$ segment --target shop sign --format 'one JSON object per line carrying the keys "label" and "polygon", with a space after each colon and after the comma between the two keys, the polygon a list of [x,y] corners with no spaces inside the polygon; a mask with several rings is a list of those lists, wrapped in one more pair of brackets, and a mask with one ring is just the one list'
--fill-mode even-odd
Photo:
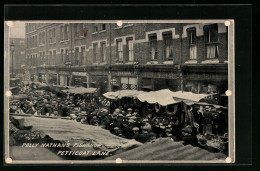
{"label": "shop sign", "polygon": [[120,71],[116,72],[112,72],[112,75],[119,76],[134,76],[138,73],[135,71],[131,71],[133,72],[129,71]]}
{"label": "shop sign", "polygon": [[177,74],[175,74],[171,72],[142,72],[142,77],[149,78],[156,78],[171,79],[177,79]]}
{"label": "shop sign", "polygon": [[72,72],[72,75],[79,76],[87,76],[86,72]]}

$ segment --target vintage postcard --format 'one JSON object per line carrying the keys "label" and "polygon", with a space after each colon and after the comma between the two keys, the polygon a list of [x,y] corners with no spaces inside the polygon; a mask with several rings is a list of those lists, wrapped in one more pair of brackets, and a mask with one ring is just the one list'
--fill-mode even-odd
{"label": "vintage postcard", "polygon": [[234,82],[235,78],[234,65],[234,19],[226,20],[91,20],[45,21],[5,21],[5,57],[5,114],[5,164],[82,164],[173,163],[235,163],[235,93]]}

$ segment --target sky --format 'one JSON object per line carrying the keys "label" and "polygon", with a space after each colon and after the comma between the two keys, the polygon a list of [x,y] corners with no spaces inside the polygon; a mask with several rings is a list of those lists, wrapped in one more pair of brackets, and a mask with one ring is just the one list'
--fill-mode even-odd
{"label": "sky", "polygon": [[25,22],[14,22],[6,24],[11,26],[10,29],[10,38],[25,38]]}

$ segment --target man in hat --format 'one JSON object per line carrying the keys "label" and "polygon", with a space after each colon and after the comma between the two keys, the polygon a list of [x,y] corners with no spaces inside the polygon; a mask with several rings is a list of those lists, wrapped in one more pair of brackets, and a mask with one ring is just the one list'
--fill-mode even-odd
{"label": "man in hat", "polygon": [[150,132],[149,135],[149,142],[153,142],[156,138],[156,134],[152,132]]}
{"label": "man in hat", "polygon": [[123,131],[123,135],[127,138],[130,139],[134,138],[134,135],[133,128],[136,127],[135,122],[133,119],[129,119],[128,122],[128,124],[126,124]]}
{"label": "man in hat", "polygon": [[140,129],[137,127],[135,127],[131,130],[133,130],[133,134],[135,135],[133,137],[136,141],[140,135]]}
{"label": "man in hat", "polygon": [[94,117],[90,120],[90,124],[96,126],[100,125],[99,124],[99,120],[96,116],[92,116]]}
{"label": "man in hat", "polygon": [[132,108],[128,108],[127,110],[127,114],[131,114],[132,116]]}
{"label": "man in hat", "polygon": [[115,127],[114,130],[114,134],[118,136],[121,136],[122,138],[122,131],[119,127]]}
{"label": "man in hat", "polygon": [[138,136],[136,140],[142,143],[145,143],[149,141],[150,137],[151,125],[149,123],[145,123],[145,125],[141,127],[142,131],[143,132],[139,135],[141,136]]}

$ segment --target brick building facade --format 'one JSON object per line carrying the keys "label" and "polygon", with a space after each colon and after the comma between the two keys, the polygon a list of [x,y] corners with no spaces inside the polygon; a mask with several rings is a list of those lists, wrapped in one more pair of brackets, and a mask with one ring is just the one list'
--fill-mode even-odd
{"label": "brick building facade", "polygon": [[[10,43],[14,45],[15,46],[13,54],[13,59],[14,57],[13,66],[15,71],[18,70],[19,72],[21,68],[25,66],[26,62],[26,56],[25,52],[26,48],[25,43],[25,39],[23,38],[10,38]],[[12,58],[10,55],[10,64],[12,63]],[[10,69],[11,69],[12,65],[10,65]]]}
{"label": "brick building facade", "polygon": [[217,92],[222,93],[227,89],[228,71],[228,42],[227,29],[224,23],[202,24],[160,23],[124,23],[120,27],[113,23],[28,23],[26,26],[26,42],[27,46],[26,55],[28,70],[31,76],[31,80],[62,85],[77,85],[100,88],[100,94],[109,91],[113,91],[121,89],[156,90],[168,88],[174,91],[179,90],[192,91],[197,93],[212,92]]}

